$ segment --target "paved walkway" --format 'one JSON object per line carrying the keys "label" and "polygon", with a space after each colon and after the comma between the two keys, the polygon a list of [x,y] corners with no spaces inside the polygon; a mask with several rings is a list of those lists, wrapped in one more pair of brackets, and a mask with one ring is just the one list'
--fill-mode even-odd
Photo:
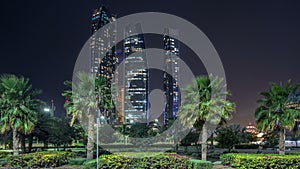
{"label": "paved walkway", "polygon": [[212,164],[214,164],[213,167],[213,169],[224,169],[222,168],[228,169],[232,169],[232,167],[225,166],[221,164],[221,161],[216,161]]}
{"label": "paved walkway", "polygon": [[220,164],[216,165],[215,166],[214,164],[213,169],[225,169],[223,168],[228,169],[234,169],[231,167],[224,166]]}

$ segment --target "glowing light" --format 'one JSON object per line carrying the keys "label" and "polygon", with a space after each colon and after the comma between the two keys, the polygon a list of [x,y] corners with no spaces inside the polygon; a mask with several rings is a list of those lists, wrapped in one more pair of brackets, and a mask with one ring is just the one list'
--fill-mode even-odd
{"label": "glowing light", "polygon": [[46,112],[50,112],[50,108],[44,108],[45,113]]}

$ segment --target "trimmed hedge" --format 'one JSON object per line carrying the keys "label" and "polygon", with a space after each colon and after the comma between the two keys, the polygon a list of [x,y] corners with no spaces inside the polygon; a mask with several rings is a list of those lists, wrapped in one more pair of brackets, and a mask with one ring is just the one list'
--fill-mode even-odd
{"label": "trimmed hedge", "polygon": [[10,168],[27,168],[25,167],[32,168],[40,168],[40,167],[44,168],[53,167],[57,167],[68,163],[69,159],[70,159],[75,156],[75,153],[69,152],[57,152],[51,151],[53,152],[48,151],[50,152],[41,152],[35,153],[23,154],[16,156],[12,156],[7,158],[7,167]]}
{"label": "trimmed hedge", "polygon": [[230,165],[231,167],[243,169],[261,169],[269,168],[282,169],[286,168],[293,169],[299,169],[300,167],[300,160],[299,155],[288,155],[268,154],[240,154],[230,153],[228,154],[222,154],[220,158],[222,162],[222,164],[226,165]]}
{"label": "trimmed hedge", "polygon": [[239,149],[258,149],[259,147],[259,145],[255,144],[239,144],[234,146],[236,147],[234,148]]}
{"label": "trimmed hedge", "polygon": [[[180,169],[212,169],[213,167],[212,163],[208,161],[196,160],[187,158],[187,157],[172,153],[170,154],[159,154],[153,155],[153,153],[147,154],[149,153],[125,153],[125,156],[115,154],[109,155],[103,155],[99,157],[99,168],[104,169],[113,169],[124,168],[147,169],[153,168],[166,169],[175,169],[173,168]],[[91,160],[84,163],[84,169],[95,169],[96,165],[96,160]],[[129,158],[131,157],[141,157],[139,158]]]}
{"label": "trimmed hedge", "polygon": [[6,158],[0,158],[0,166],[2,166],[2,167],[6,165]]}
{"label": "trimmed hedge", "polygon": [[0,160],[1,158],[5,158],[13,153],[10,152],[2,151],[0,151],[0,152]]}
{"label": "trimmed hedge", "polygon": [[72,158],[74,159],[70,159],[69,162],[70,165],[83,165],[85,163],[86,159],[87,158]]}
{"label": "trimmed hedge", "polygon": [[[128,168],[137,168],[135,169],[150,168],[171,169],[178,168],[183,169],[187,168],[189,160],[188,158],[180,156],[176,154],[162,154],[149,157],[135,158],[130,158],[125,156],[113,155],[103,155],[99,157],[99,168],[103,169],[107,169]],[[86,162],[84,166],[84,169],[94,169],[96,165],[96,160],[92,160],[87,162]]]}
{"label": "trimmed hedge", "polygon": [[189,162],[188,169],[211,169],[213,168],[213,164],[209,161],[205,161],[201,160],[191,159]]}
{"label": "trimmed hedge", "polygon": [[288,152],[288,153],[285,154],[292,155],[298,155],[300,158],[300,152],[291,152],[293,153]]}

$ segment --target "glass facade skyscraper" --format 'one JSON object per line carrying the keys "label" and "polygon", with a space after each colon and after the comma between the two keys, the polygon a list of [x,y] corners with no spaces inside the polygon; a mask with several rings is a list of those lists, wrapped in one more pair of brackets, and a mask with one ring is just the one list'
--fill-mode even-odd
{"label": "glass facade skyscraper", "polygon": [[[102,35],[98,35],[96,32],[108,24],[113,22],[116,18],[103,6],[93,12],[92,19],[91,55],[91,73],[98,77],[104,77],[108,79],[106,85],[107,89],[111,89],[115,85],[117,93],[114,99],[116,102],[120,112],[116,112],[116,109],[105,110],[104,114],[109,124],[120,124],[125,123],[129,124],[140,123],[148,123],[149,113],[148,111],[149,107],[149,74],[147,60],[145,50],[145,41],[140,23],[130,24],[124,28],[124,32],[123,49],[118,53],[123,53],[123,57],[116,57],[116,49],[115,45],[116,31],[116,26],[111,24],[105,28]],[[176,118],[180,103],[180,93],[178,84],[179,76],[179,43],[177,39],[179,35],[178,31],[167,27],[164,31],[163,43],[163,47],[165,51],[164,58],[165,61],[164,66],[165,70],[163,78],[163,85],[165,97],[165,107],[163,115],[164,123],[165,125],[167,123],[167,119]],[[117,60],[124,61],[124,72],[122,84],[123,87],[119,86],[120,84],[114,84],[113,80],[114,76],[118,76],[114,82],[118,83],[119,76],[116,72]],[[106,96],[110,99],[113,99],[112,96]]]}
{"label": "glass facade skyscraper", "polygon": [[[95,74],[93,75],[100,76],[104,76],[110,79],[112,78],[115,67],[116,62],[115,53],[115,45],[114,47],[115,39],[115,32],[116,30],[114,25],[111,25],[104,30],[104,34],[102,35],[96,34],[97,31],[105,25],[115,20],[115,17],[103,6],[99,7],[101,8],[95,10],[92,16],[92,26],[91,49],[92,54],[91,52],[92,59],[91,64],[91,72]],[[101,56],[103,57],[101,61]]]}
{"label": "glass facade skyscraper", "polygon": [[177,116],[177,113],[179,109],[181,97],[180,96],[179,83],[178,85],[179,75],[179,42],[176,37],[180,36],[178,30],[173,29],[169,28],[165,28],[163,41],[164,41],[165,58],[164,69],[165,67],[164,74],[164,78],[163,82],[164,82],[165,104],[164,121],[165,125],[167,123],[167,119],[173,118],[174,120]]}
{"label": "glass facade skyscraper", "polygon": [[124,85],[125,83],[124,89],[125,95],[124,99],[125,107],[124,106],[125,123],[133,124],[138,122],[141,123],[147,123],[148,115],[147,110],[148,112],[148,90],[149,92],[148,77],[147,62],[146,55],[144,51],[145,47],[145,43],[144,38],[142,33],[141,24],[137,23],[138,24],[131,24],[126,27],[124,31],[125,38],[124,41],[124,45],[125,69],[125,80]]}
{"label": "glass facade skyscraper", "polygon": [[[93,12],[92,18],[92,22],[91,53],[91,73],[97,77],[103,77],[107,78],[106,85],[106,89],[111,89],[112,86],[116,63],[115,50],[115,44],[116,28],[114,24],[111,24],[107,26],[101,35],[96,33],[99,29],[103,28],[103,26],[115,21],[115,17],[103,6]],[[107,120],[110,124],[114,123],[115,115],[113,108],[105,111],[105,115]],[[112,99],[112,96],[103,96],[108,98],[106,99]]]}

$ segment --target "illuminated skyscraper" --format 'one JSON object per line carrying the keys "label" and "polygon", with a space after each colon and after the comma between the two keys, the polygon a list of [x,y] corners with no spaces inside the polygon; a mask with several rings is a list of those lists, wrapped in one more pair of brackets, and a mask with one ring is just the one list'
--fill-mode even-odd
{"label": "illuminated skyscraper", "polygon": [[167,119],[173,118],[177,118],[177,113],[179,109],[180,103],[180,94],[178,82],[179,78],[179,43],[177,39],[178,39],[179,34],[177,30],[166,28],[164,32],[164,37],[163,42],[164,40],[165,59],[164,83],[165,103],[165,109],[164,116],[165,124],[167,123]]}
{"label": "illuminated skyscraper", "polygon": [[[99,76],[103,76],[111,80],[112,79],[115,68],[116,61],[115,54],[115,48],[114,44],[115,42],[115,36],[116,32],[115,25],[111,25],[104,30],[104,34],[102,35],[96,34],[97,31],[105,25],[111,22],[115,21],[115,17],[103,6],[99,7],[101,8],[95,10],[92,16],[92,26],[91,49],[92,54],[91,52],[92,59],[91,64],[91,72],[95,74],[93,75]],[[101,56],[103,57],[101,61]]]}
{"label": "illuminated skyscraper", "polygon": [[[103,6],[99,7],[101,8],[95,10],[92,16],[92,26],[91,49],[91,73],[97,77],[104,77],[108,79],[106,85],[106,89],[111,89],[112,85],[112,80],[114,76],[115,69],[116,63],[115,50],[115,46],[116,28],[114,24],[111,24],[106,27],[102,34],[95,33],[104,26],[114,21],[115,21],[115,17]],[[110,109],[111,110],[105,110],[106,114],[105,115],[108,123],[113,124],[115,119],[115,115],[114,110]],[[106,99],[112,99],[112,96],[103,96],[108,98]]]}
{"label": "illuminated skyscraper", "polygon": [[146,123],[148,118],[148,75],[146,55],[144,51],[145,47],[145,43],[140,24],[131,24],[126,27],[124,33],[125,37],[124,42],[124,52],[126,60],[125,61],[125,96],[124,100],[125,106],[125,122],[132,124],[137,122],[141,122]]}

